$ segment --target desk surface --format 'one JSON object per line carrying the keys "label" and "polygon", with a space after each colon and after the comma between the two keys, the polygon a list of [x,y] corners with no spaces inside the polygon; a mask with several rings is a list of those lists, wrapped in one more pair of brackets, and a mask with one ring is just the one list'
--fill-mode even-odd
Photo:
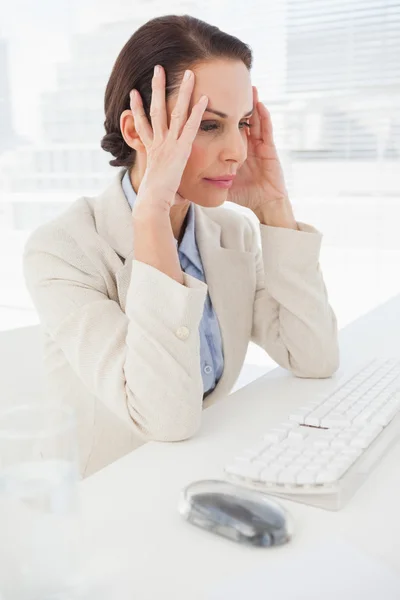
{"label": "desk surface", "polygon": [[269,565],[297,556],[305,549],[312,549],[318,543],[338,535],[371,556],[379,558],[400,573],[400,444],[396,445],[369,477],[345,508],[336,513],[284,500],[278,499],[291,513],[296,528],[292,542],[280,548],[264,550],[246,548],[192,526],[178,515],[177,506],[181,489],[194,480],[214,478],[223,479],[223,467],[242,449],[256,439],[268,428],[284,420],[293,408],[305,403],[311,393],[328,391],[333,388],[339,378],[359,363],[373,356],[400,356],[400,296],[396,296],[340,331],[341,367],[333,378],[322,380],[305,380],[296,378],[281,368],[276,369],[205,410],[201,431],[193,438],[184,442],[167,444],[154,442],[148,443],[82,482],[83,522],[86,542],[100,554],[106,552],[118,568],[127,568],[133,597],[143,600],[160,598],[178,600],[184,599],[197,600],[206,598],[212,587],[240,572],[260,567],[268,560]]}

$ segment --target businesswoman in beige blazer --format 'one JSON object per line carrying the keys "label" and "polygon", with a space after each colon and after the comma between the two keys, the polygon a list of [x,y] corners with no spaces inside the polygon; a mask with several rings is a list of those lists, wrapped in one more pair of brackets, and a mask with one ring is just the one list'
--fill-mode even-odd
{"label": "businesswoman in beige blazer", "polygon": [[[117,57],[105,93],[105,131],[101,146],[116,157],[110,164],[121,168],[107,189],[96,197],[81,197],[63,214],[35,231],[26,244],[24,267],[27,284],[39,314],[45,337],[44,355],[50,399],[72,402],[78,414],[81,474],[90,474],[148,440],[177,441],[189,438],[200,429],[202,409],[229,393],[242,367],[250,339],[259,345],[280,365],[299,377],[320,378],[331,376],[338,367],[337,321],[329,303],[319,264],[321,234],[311,226],[295,221],[274,142],[270,116],[251,84],[252,51],[246,44],[210,25],[189,16],[166,16],[148,21],[133,34]],[[256,228],[248,217],[221,206],[227,201],[249,208],[260,220]]]}

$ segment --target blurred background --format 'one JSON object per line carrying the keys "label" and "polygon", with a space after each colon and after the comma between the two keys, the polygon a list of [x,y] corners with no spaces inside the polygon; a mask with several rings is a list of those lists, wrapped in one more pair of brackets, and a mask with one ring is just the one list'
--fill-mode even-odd
{"label": "blurred background", "polygon": [[[167,3],[157,0],[0,0],[0,332],[38,323],[38,319],[23,282],[21,258],[27,235],[42,223],[52,219],[82,195],[98,195],[117,171],[107,164],[112,157],[99,148],[103,130],[103,101],[105,86],[118,53],[131,34],[148,19],[164,14],[190,14],[210,22],[250,44],[254,54],[253,82],[272,115],[275,137],[296,219],[314,225],[324,234],[321,264],[332,305],[341,327],[400,292],[400,0],[171,0]],[[237,387],[275,366],[262,350],[250,345],[243,376]]]}

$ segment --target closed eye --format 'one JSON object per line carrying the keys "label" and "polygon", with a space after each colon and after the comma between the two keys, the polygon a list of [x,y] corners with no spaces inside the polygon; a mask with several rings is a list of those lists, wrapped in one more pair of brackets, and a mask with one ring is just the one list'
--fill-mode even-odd
{"label": "closed eye", "polygon": [[[205,122],[203,121],[200,126],[201,131],[210,131],[218,129],[220,127],[219,123],[211,122]],[[246,122],[242,122],[238,125],[240,125],[244,127],[251,128],[252,126],[250,123]]]}

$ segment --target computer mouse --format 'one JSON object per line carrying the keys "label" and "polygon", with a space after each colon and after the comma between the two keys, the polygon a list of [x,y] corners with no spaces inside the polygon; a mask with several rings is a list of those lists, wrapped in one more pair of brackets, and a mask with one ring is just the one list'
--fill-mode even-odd
{"label": "computer mouse", "polygon": [[223,481],[215,480],[204,480],[191,483],[182,491],[179,503],[179,513],[192,524],[239,543],[253,546],[266,547],[281,545],[287,543],[292,537],[292,521],[287,511],[279,504],[261,492]]}

